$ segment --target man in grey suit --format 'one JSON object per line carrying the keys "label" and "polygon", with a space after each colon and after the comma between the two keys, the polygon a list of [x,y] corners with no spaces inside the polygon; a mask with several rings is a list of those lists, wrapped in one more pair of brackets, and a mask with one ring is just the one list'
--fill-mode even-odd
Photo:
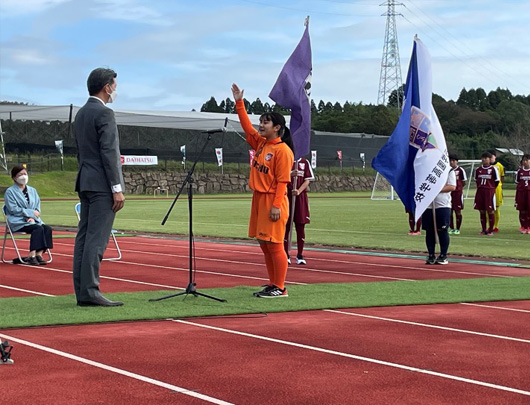
{"label": "man in grey suit", "polygon": [[118,132],[113,110],[107,107],[106,103],[113,102],[116,96],[117,75],[112,69],[98,68],[90,73],[87,82],[88,91],[90,96],[87,102],[78,112],[75,118],[74,129],[77,148],[79,166],[75,189],[78,193],[81,204],[81,212],[75,244],[73,268],[74,288],[78,306],[121,306],[123,302],[111,301],[103,297],[99,289],[99,270],[101,261],[108,242],[116,212],[123,208],[125,199],[123,194],[124,186],[120,156]]}

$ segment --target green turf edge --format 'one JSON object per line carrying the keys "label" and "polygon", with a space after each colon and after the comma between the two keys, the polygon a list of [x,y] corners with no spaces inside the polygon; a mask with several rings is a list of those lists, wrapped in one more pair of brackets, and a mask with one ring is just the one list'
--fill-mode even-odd
{"label": "green turf edge", "polygon": [[449,280],[405,281],[370,283],[313,284],[309,285],[288,287],[289,298],[265,299],[252,297],[252,292],[256,291],[256,287],[243,286],[228,288],[197,290],[229,301],[222,303],[206,298],[188,295],[155,302],[148,302],[152,298],[156,298],[175,293],[175,291],[146,291],[142,292],[107,294],[109,298],[124,301],[125,305],[121,307],[106,308],[100,307],[77,307],[73,295],[50,297],[25,297],[0,299],[0,328],[11,328],[53,325],[64,325],[109,322],[207,316],[281,312],[326,309],[447,303],[522,300],[530,299],[530,277],[519,277],[515,278],[489,278]]}

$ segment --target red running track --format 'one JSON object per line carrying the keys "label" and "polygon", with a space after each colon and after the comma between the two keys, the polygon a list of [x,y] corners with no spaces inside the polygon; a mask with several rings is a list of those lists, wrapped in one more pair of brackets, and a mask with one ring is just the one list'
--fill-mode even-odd
{"label": "red running track", "polygon": [[[47,404],[97,403],[128,404],[262,403],[319,404],[411,403],[530,404],[530,330],[527,326],[530,314],[530,301],[512,302],[334,310],[271,314],[267,317],[248,316],[172,321],[142,322],[9,330],[0,333],[14,345],[14,365],[0,366],[3,401],[10,404],[42,403]],[[361,255],[307,249],[308,266],[290,266],[289,283],[354,282],[484,277],[513,277],[529,275],[529,269],[452,262],[449,266],[426,266],[421,259]],[[135,237],[118,239],[125,258],[119,262],[104,262],[102,266],[102,287],[105,292],[152,290],[164,288],[181,289],[188,281],[188,241]],[[259,247],[251,244],[197,241],[196,246],[197,280],[202,288],[263,284],[265,271]],[[73,238],[56,238],[53,264],[38,267],[1,265],[0,297],[71,293],[71,270]]]}
{"label": "red running track", "polygon": [[[291,265],[287,277],[288,284],[359,282],[375,282],[405,280],[421,280],[490,277],[514,277],[530,275],[530,269],[467,263],[454,261],[446,266],[426,266],[422,258],[378,256],[335,252],[331,250],[306,250],[308,266]],[[104,261],[101,268],[101,288],[105,293],[149,290],[171,289],[181,290],[188,284],[188,240],[159,239],[144,237],[125,237],[118,239],[124,258],[116,262]],[[197,241],[195,245],[195,258],[196,280],[200,288],[231,287],[241,285],[262,285],[266,280],[266,272],[260,249],[253,243],[228,243]],[[60,295],[73,293],[71,276],[74,238],[57,238],[54,242],[54,261],[46,266],[0,265],[0,297],[23,296],[44,294]]]}
{"label": "red running track", "polygon": [[260,403],[317,404],[530,404],[530,330],[527,326],[530,314],[530,301],[470,305],[456,304],[271,314],[267,317],[229,317],[225,318],[125,323],[14,330],[2,332],[16,347],[13,353],[15,365],[1,366],[3,401],[10,404],[42,403],[177,404],[213,403],[255,404]]}

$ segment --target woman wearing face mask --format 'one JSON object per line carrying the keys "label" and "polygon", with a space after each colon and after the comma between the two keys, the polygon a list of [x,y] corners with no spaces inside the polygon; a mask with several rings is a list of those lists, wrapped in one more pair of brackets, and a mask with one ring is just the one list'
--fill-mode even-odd
{"label": "woman wearing face mask", "polygon": [[28,174],[26,170],[23,166],[14,166],[11,171],[11,175],[14,181],[14,185],[8,188],[5,193],[4,198],[5,209],[7,216],[7,220],[12,231],[31,233],[29,257],[25,258],[25,264],[36,265],[43,265],[47,263],[41,256],[48,249],[53,248],[52,235],[52,228],[42,222],[40,215],[40,198],[35,188],[27,185],[28,181]]}

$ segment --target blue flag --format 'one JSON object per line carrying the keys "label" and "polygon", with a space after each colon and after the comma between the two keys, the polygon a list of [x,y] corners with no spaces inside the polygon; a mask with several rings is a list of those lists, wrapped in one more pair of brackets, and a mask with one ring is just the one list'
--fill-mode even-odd
{"label": "blue flag", "polygon": [[280,105],[291,110],[290,128],[294,145],[295,159],[306,156],[310,151],[311,109],[310,104],[310,100],[312,69],[312,60],[310,39],[308,29],[308,20],[306,20],[306,27],[303,35],[299,43],[290,57],[285,64],[276,82],[269,95],[270,98]]}
{"label": "blue flag", "polygon": [[407,210],[414,213],[416,222],[445,185],[450,168],[445,140],[442,129],[432,105],[432,80],[430,56],[426,48],[419,39],[415,36],[405,87],[405,100],[399,121],[388,141],[381,149],[372,162],[372,167],[384,176],[394,188]]}

